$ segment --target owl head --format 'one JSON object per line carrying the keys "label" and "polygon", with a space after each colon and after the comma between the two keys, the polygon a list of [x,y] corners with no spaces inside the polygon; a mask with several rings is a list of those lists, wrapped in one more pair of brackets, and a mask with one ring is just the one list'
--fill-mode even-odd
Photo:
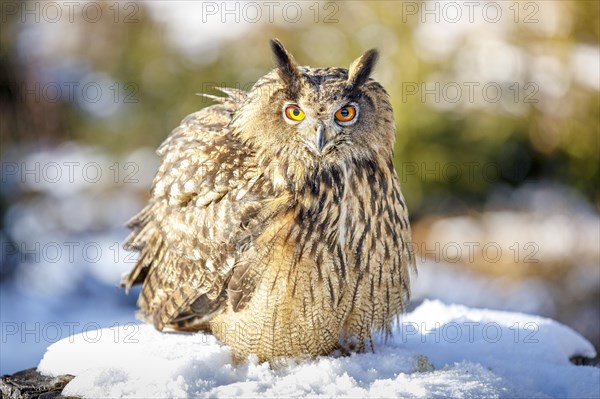
{"label": "owl head", "polygon": [[239,138],[255,151],[262,166],[280,174],[283,181],[289,183],[296,180],[300,185],[303,179],[319,169],[347,165],[351,163],[370,161],[391,163],[395,136],[395,126],[392,109],[386,92],[382,86],[370,77],[379,53],[374,49],[368,51],[354,61],[348,69],[335,67],[315,68],[298,65],[293,57],[278,40],[272,40],[271,45],[276,68],[259,80],[249,92],[248,99],[235,116],[232,124]]}

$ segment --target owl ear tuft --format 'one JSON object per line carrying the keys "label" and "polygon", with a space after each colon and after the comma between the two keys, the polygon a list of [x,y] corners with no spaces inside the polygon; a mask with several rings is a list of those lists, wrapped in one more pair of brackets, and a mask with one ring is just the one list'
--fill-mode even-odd
{"label": "owl ear tuft", "polygon": [[377,61],[379,54],[375,48],[367,51],[350,65],[348,74],[347,89],[351,91],[363,84],[370,76],[373,69]]}
{"label": "owl ear tuft", "polygon": [[274,61],[281,77],[288,85],[293,86],[295,82],[301,75],[294,57],[289,53],[278,39],[271,39],[271,48],[274,55]]}

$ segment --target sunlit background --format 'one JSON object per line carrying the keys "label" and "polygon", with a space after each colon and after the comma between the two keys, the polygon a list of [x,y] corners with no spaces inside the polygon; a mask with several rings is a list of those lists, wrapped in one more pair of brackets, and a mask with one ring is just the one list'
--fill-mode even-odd
{"label": "sunlit background", "polygon": [[247,88],[273,67],[267,40],[278,36],[302,65],[346,67],[364,51],[375,46],[382,54],[374,75],[390,93],[397,124],[395,163],[410,210],[419,275],[413,279],[413,305],[428,297],[475,306],[526,312],[551,317],[569,325],[600,347],[600,201],[599,184],[600,3],[596,1],[409,2],[392,1],[307,2],[65,2],[1,2],[0,101],[1,118],[0,263],[0,318],[2,329],[0,374],[36,366],[48,344],[73,333],[134,321],[136,290],[127,296],[118,287],[120,275],[132,267],[136,257],[120,248],[127,233],[124,223],[143,207],[158,161],[154,150],[185,115],[212,104],[196,93],[216,93],[215,86]]}

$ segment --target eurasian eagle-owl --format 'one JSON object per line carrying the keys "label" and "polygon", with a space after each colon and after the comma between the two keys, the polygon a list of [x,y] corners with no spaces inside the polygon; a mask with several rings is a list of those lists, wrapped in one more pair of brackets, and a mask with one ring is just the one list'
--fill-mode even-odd
{"label": "eurasian eagle-owl", "polygon": [[409,268],[414,267],[407,210],[392,162],[396,128],[387,93],[379,83],[369,77],[378,55],[376,50],[367,51],[347,69],[301,67],[278,40],[271,42],[277,68],[261,78],[249,92],[222,88],[227,97],[208,96],[221,103],[188,115],[157,150],[162,162],[154,180],[149,204],[128,224],[133,229],[125,247],[141,251],[138,262],[121,283],[128,289],[135,284],[144,283],[138,302],[139,316],[159,329],[207,330],[232,348],[238,360],[255,353],[261,361],[284,357],[327,354],[338,348],[365,349],[375,331],[390,334],[392,324],[404,308],[409,296]]}

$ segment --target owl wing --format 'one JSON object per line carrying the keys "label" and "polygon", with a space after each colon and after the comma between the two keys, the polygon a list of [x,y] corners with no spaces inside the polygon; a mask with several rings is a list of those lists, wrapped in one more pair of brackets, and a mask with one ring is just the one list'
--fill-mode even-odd
{"label": "owl wing", "polygon": [[201,320],[207,320],[224,308],[227,297],[227,285],[240,258],[245,244],[252,237],[253,229],[260,228],[257,223],[249,223],[261,203],[261,198],[252,187],[260,180],[253,154],[232,135],[228,126],[233,116],[245,99],[245,93],[237,90],[224,90],[230,97],[221,99],[221,104],[212,106],[190,115],[176,128],[157,151],[162,161],[153,183],[152,194],[149,203],[129,224],[133,231],[126,241],[126,248],[141,251],[134,269],[121,280],[126,290],[135,284],[144,283],[138,302],[141,318],[152,322],[159,329],[190,314],[201,315]]}

